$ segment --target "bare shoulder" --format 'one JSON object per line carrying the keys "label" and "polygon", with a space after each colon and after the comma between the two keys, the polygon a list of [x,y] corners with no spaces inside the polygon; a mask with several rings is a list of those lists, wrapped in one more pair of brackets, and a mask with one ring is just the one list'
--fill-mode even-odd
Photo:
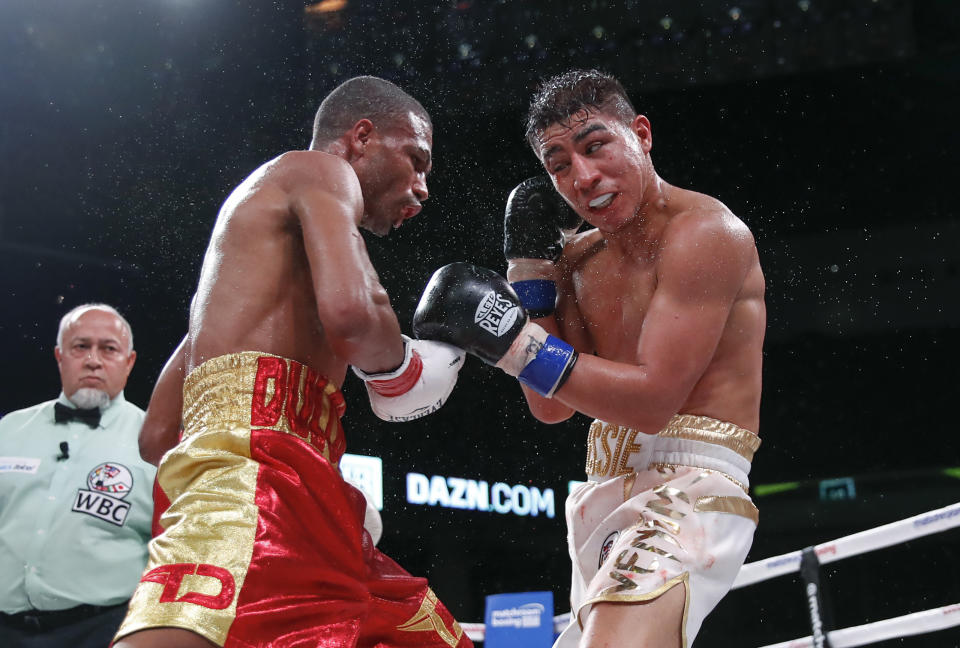
{"label": "bare shoulder", "polygon": [[573,235],[566,241],[561,258],[561,263],[571,267],[576,265],[582,262],[597,252],[603,244],[603,238],[599,230],[595,228],[591,228]]}
{"label": "bare shoulder", "polygon": [[675,210],[663,232],[656,264],[658,279],[671,285],[684,294],[694,296],[705,291],[716,296],[739,294],[751,272],[759,272],[758,255],[753,236],[746,224],[736,216],[720,201],[706,195],[687,191],[678,196],[673,206]]}
{"label": "bare shoulder", "polygon": [[304,211],[303,207],[322,201],[334,201],[347,206],[352,211],[362,210],[362,194],[358,178],[350,164],[340,157],[320,151],[298,150],[286,152],[265,163],[250,175],[237,189],[229,202],[242,202],[255,197],[260,205],[266,202],[273,203],[280,209],[292,208],[296,214]]}
{"label": "bare shoulder", "polygon": [[746,254],[756,249],[754,239],[747,225],[719,200],[701,193],[685,190],[673,190],[682,192],[677,201],[677,211],[670,219],[663,233],[662,249],[706,252],[727,249],[734,253]]}
{"label": "bare shoulder", "polygon": [[265,171],[276,181],[284,184],[291,188],[302,185],[325,186],[335,191],[341,191],[358,183],[355,173],[349,163],[337,156],[325,152],[308,150],[297,150],[284,153],[264,165]]}

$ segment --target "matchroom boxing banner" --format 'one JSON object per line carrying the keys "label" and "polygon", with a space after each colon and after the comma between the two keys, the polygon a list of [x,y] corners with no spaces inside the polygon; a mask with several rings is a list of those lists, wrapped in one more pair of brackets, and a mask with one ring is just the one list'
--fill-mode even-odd
{"label": "matchroom boxing banner", "polygon": [[484,647],[489,648],[550,648],[554,640],[553,623],[553,592],[526,592],[491,595],[486,598]]}

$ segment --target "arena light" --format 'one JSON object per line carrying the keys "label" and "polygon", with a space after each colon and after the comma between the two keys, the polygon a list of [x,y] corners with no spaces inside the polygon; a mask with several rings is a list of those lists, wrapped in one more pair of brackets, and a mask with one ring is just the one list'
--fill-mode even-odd
{"label": "arena light", "polygon": [[769,484],[763,484],[752,486],[751,490],[756,497],[760,497],[788,491],[799,490],[801,485],[800,481],[796,481],[792,482],[788,482]]}
{"label": "arena light", "polygon": [[347,0],[322,0],[322,1],[305,7],[304,11],[308,14],[313,14],[318,15],[336,13],[346,8],[348,3]]}

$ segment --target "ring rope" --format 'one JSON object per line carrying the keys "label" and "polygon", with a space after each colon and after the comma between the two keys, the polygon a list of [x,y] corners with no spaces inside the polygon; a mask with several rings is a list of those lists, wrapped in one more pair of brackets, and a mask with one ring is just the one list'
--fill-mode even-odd
{"label": "ring rope", "polygon": [[[915,635],[941,630],[960,625],[960,603],[866,624],[828,632],[829,641],[832,648],[851,648],[900,637]],[[762,648],[813,648],[814,644],[811,635],[790,641],[765,646]]]}
{"label": "ring rope", "polygon": [[485,627],[483,623],[468,622],[460,623],[460,625],[466,635],[473,641],[484,641],[485,633]]}
{"label": "ring rope", "polygon": [[[485,623],[460,623],[461,627],[467,635],[472,641],[484,641],[485,633]],[[569,625],[571,618],[571,613],[567,612],[553,617],[553,630],[555,634],[559,633]]]}
{"label": "ring rope", "polygon": [[[815,546],[820,565],[898,544],[960,526],[960,502]],[[956,604],[832,632],[828,636],[834,648],[858,646],[890,638],[934,631],[960,625],[960,604]],[[802,551],[795,551],[743,565],[731,589],[735,589],[799,570]],[[481,623],[462,623],[461,627],[472,641],[484,641],[485,625]],[[787,642],[770,645],[763,648],[806,648],[813,645],[811,636]],[[554,633],[562,631],[570,622],[571,614],[567,612],[553,617]],[[869,633],[878,633],[862,643],[853,643],[874,635]],[[899,632],[899,634],[881,634],[887,632]]]}
{"label": "ring rope", "polygon": [[[815,550],[820,563],[825,564],[860,554],[898,544],[923,536],[944,531],[960,525],[960,502],[945,507],[828,542],[816,545]],[[801,550],[788,553],[744,565],[741,569],[731,589],[736,589],[778,576],[798,571],[801,559]]]}

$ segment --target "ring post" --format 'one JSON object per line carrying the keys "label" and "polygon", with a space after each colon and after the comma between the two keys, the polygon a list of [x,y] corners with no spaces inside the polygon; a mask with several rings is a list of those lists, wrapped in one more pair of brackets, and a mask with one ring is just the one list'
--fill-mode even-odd
{"label": "ring post", "polygon": [[802,550],[800,566],[800,573],[804,586],[804,591],[807,601],[810,620],[812,644],[814,648],[832,648],[829,638],[829,632],[833,629],[830,617],[832,616],[824,603],[825,599],[820,584],[820,563],[814,546],[809,546]]}

